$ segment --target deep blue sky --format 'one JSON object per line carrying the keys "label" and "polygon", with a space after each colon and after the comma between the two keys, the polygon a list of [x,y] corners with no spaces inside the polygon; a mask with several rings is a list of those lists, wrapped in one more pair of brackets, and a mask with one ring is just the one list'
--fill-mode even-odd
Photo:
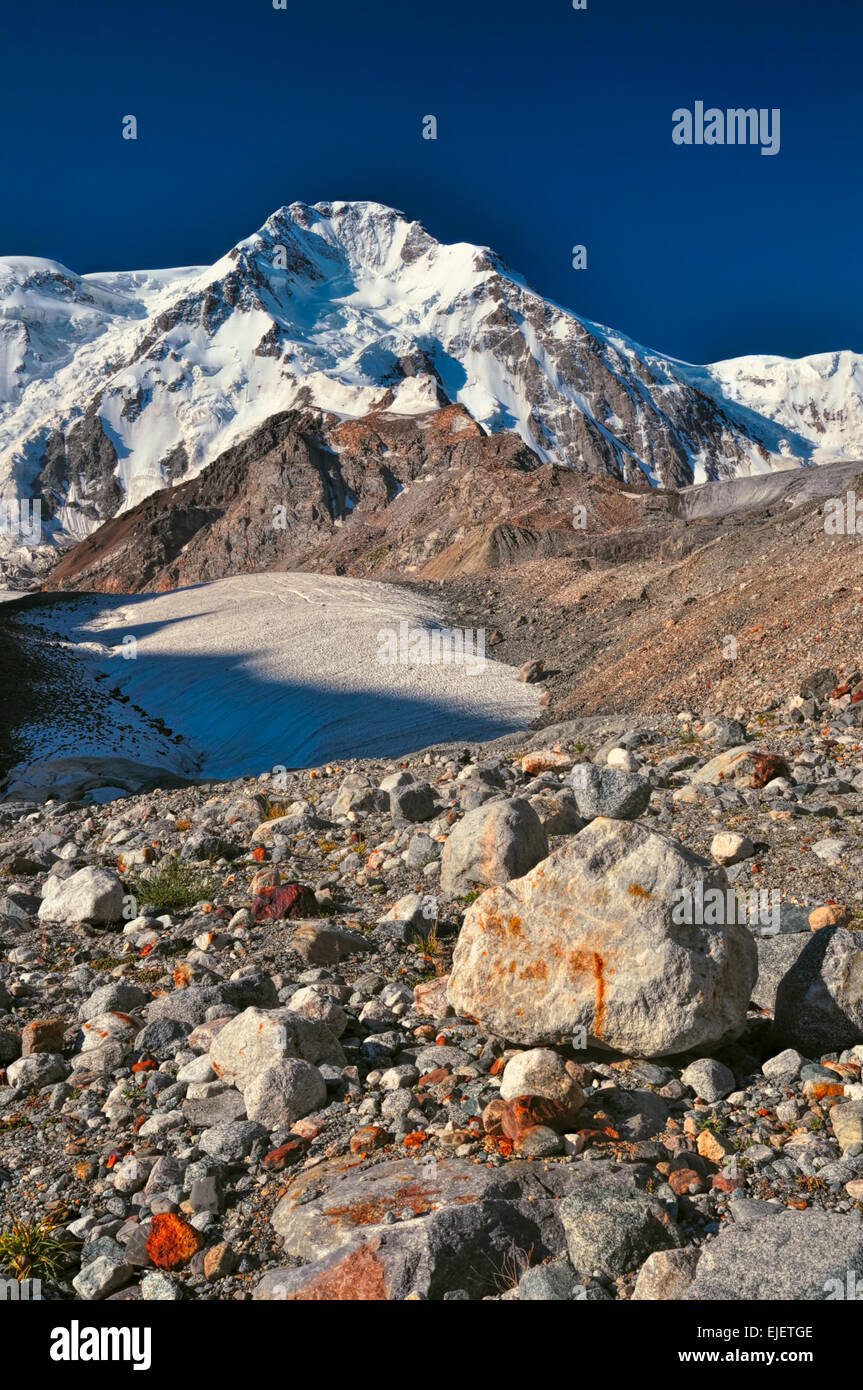
{"label": "deep blue sky", "polygon": [[[9,0],[3,23],[1,253],[48,255],[82,271],[210,262],[258,227],[277,206],[296,200],[371,198],[400,207],[441,239],[488,243],[543,293],[642,342],[695,362],[758,351],[797,355],[843,347],[863,351],[863,307],[860,80],[863,53],[863,6],[850,0],[592,0],[578,13],[570,0],[290,0],[287,11],[274,11],[271,0],[87,0],[83,9],[58,0]],[[702,98],[708,105],[782,108],[782,151],[771,159],[755,148],[679,148],[671,142],[671,111]],[[421,117],[431,113],[440,121],[437,142],[421,139]],[[139,119],[138,142],[121,139],[121,118],[130,113]],[[588,270],[571,269],[571,246],[587,244]]]}

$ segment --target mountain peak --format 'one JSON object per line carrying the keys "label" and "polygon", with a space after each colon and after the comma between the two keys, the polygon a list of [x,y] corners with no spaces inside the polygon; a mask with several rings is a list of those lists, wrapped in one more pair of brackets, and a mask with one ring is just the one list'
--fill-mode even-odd
{"label": "mountain peak", "polygon": [[49,535],[61,541],[85,534],[101,521],[170,483],[191,477],[281,411],[311,409],[330,419],[362,419],[377,410],[417,417],[451,401],[487,432],[514,431],[542,463],[670,486],[855,456],[863,452],[863,369],[855,354],[822,354],[795,364],[765,356],[691,368],[545,300],[486,247],[438,241],[418,222],[375,200],[285,204],[211,267],[80,276],[58,262],[23,256],[0,261],[0,497],[41,497]]}

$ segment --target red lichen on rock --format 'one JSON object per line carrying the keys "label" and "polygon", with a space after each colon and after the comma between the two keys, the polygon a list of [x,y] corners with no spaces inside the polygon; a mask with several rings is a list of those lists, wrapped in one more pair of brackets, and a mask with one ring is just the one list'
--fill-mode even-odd
{"label": "red lichen on rock", "polygon": [[177,1268],[191,1258],[198,1250],[200,1243],[200,1235],[191,1226],[173,1213],[158,1213],[152,1217],[149,1234],[146,1243],[146,1251],[153,1263],[159,1268],[171,1270]]}
{"label": "red lichen on rock", "polygon": [[286,1296],[286,1301],[386,1301],[390,1298],[385,1266],[376,1254],[377,1242],[371,1242],[350,1252],[334,1266],[313,1278],[304,1286]]}
{"label": "red lichen on rock", "polygon": [[257,922],[287,918],[314,917],[319,911],[313,891],[304,885],[294,881],[280,885],[261,888],[254,896],[251,907],[253,918]]}

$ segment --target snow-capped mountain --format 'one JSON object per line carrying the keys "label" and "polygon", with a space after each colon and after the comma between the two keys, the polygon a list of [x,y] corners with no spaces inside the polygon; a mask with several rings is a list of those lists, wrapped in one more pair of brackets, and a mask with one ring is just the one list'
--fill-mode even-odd
{"label": "snow-capped mountain", "polygon": [[850,352],[791,361],[752,357],[702,368],[679,363],[543,299],[486,248],[437,242],[421,225],[378,203],[342,202],[284,207],[212,267],[79,276],[56,262],[18,256],[0,260],[0,500],[41,499],[45,539],[67,545],[166,485],[189,479],[278,413],[293,409],[317,410],[330,425],[379,413],[420,418],[454,402],[487,432],[515,431],[542,462],[669,486],[863,455],[863,363]]}

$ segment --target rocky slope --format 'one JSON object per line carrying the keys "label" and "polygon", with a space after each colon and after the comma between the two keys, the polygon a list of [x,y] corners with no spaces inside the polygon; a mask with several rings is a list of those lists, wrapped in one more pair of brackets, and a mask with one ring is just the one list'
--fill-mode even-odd
{"label": "rocky slope", "polygon": [[[863,1263],[863,1043],[859,799],[863,768],[846,696],[829,694],[835,671],[811,675],[812,697],[787,701],[772,722],[600,716],[470,747],[441,747],[399,763],[351,760],[282,776],[148,793],[98,807],[69,803],[4,805],[0,816],[0,1212],[24,1223],[47,1219],[58,1267],[43,1276],[43,1297],[158,1299],[830,1300],[860,1297],[846,1276]],[[742,900],[764,889],[766,917],[726,916],[721,925],[672,927],[668,895],[680,872]],[[492,971],[477,1008],[465,1010],[477,977],[472,940],[483,930]],[[631,1020],[638,1019],[638,1050],[621,1050]],[[714,983],[698,997],[691,972]]]}

